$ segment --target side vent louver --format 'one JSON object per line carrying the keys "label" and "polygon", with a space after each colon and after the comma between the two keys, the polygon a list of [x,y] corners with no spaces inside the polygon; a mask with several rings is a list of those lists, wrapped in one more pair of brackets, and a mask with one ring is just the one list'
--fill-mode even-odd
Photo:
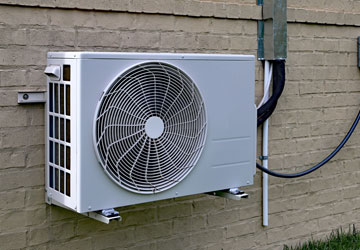
{"label": "side vent louver", "polygon": [[49,97],[48,95],[49,102],[48,109],[49,129],[48,133],[49,143],[49,161],[48,178],[49,187],[57,191],[70,197],[71,195],[71,171],[71,129],[71,118],[70,107],[71,87],[69,82],[63,81],[53,81],[49,82],[48,91]]}

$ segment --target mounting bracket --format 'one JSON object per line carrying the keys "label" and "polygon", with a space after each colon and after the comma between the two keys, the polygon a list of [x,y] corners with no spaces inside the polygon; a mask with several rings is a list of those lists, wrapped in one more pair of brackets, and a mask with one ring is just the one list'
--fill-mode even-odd
{"label": "mounting bracket", "polygon": [[230,189],[220,190],[212,192],[206,193],[209,195],[217,196],[229,199],[236,200],[240,200],[246,198],[248,198],[249,195],[242,190],[241,190],[238,188],[232,188]]}
{"label": "mounting bracket", "polygon": [[18,92],[18,104],[22,104],[39,103],[45,103],[46,101],[46,92],[44,91],[28,91],[26,92]]}
{"label": "mounting bracket", "polygon": [[122,218],[119,214],[119,212],[111,208],[112,209],[106,209],[99,211],[82,213],[83,215],[88,217],[99,221],[104,223],[109,224],[111,220],[112,222],[113,220],[120,221],[122,220]]}

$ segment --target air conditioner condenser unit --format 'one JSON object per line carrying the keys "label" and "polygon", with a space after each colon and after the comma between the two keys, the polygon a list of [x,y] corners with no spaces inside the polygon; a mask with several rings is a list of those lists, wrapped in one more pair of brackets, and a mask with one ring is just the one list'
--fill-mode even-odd
{"label": "air conditioner condenser unit", "polygon": [[46,72],[48,92],[46,109],[46,198],[49,203],[56,204],[81,213],[219,190],[252,184],[255,171],[256,147],[256,109],[254,103],[254,75],[255,67],[254,56],[242,55],[218,55],[194,54],[70,52],[49,52]]}

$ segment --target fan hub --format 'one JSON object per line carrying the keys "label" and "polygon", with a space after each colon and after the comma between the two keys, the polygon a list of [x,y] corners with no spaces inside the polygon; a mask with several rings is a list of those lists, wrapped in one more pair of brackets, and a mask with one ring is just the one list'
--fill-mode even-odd
{"label": "fan hub", "polygon": [[163,133],[164,129],[164,123],[162,119],[156,116],[152,116],[146,121],[145,126],[145,132],[150,138],[155,139],[159,138]]}

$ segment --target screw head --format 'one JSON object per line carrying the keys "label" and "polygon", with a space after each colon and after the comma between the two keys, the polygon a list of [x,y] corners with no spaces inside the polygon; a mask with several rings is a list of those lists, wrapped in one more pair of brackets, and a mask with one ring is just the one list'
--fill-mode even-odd
{"label": "screw head", "polygon": [[23,93],[23,99],[26,100],[29,98],[29,95],[25,93],[24,95]]}

